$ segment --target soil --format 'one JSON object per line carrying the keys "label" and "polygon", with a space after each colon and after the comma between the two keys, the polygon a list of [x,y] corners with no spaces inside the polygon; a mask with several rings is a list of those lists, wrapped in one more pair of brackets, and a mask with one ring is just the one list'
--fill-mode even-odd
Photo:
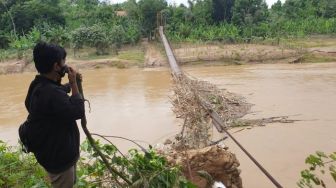
{"label": "soil", "polygon": [[[244,63],[293,63],[300,62],[304,53],[315,54],[325,57],[336,58],[336,46],[319,47],[307,48],[299,50],[277,46],[252,44],[236,44],[232,45],[212,44],[200,45],[202,44],[183,44],[181,45],[175,45],[174,53],[179,63],[184,64],[192,62],[207,61],[227,62],[239,64]],[[126,68],[132,66],[139,65],[131,60],[124,60],[113,57],[107,59],[85,60],[68,59],[67,62],[80,69],[86,69],[101,68],[115,66],[119,68]],[[162,48],[159,43],[155,42],[148,43],[145,39],[141,44],[145,50],[145,54],[144,67],[151,67],[168,66],[167,59]],[[36,71],[33,63],[27,63],[32,60],[8,60],[10,61],[0,63],[0,74],[6,74]]]}
{"label": "soil", "polygon": [[175,48],[174,52],[177,58],[177,62],[183,63],[197,61],[216,61],[220,60],[229,61],[257,62],[262,62],[272,60],[284,60],[283,63],[287,63],[291,62],[293,58],[297,58],[300,56],[300,52],[296,50],[292,49],[283,48],[278,46],[265,45],[247,44],[236,44],[234,45],[198,45],[188,46],[190,45],[183,46],[183,45],[179,48]]}
{"label": "soil", "polygon": [[162,153],[167,157],[168,162],[172,164],[181,166],[183,174],[186,177],[198,187],[203,188],[211,187],[212,184],[216,181],[222,182],[227,188],[242,188],[242,181],[240,177],[239,162],[234,154],[230,152],[226,148],[219,145],[215,145],[213,146],[209,146],[201,149],[193,150],[166,150]]}
{"label": "soil", "polygon": [[168,62],[166,57],[165,54],[160,51],[160,49],[159,45],[154,42],[152,43],[148,43],[147,39],[142,42],[142,44],[145,48],[145,59],[144,66],[147,67],[167,66],[168,66]]}
{"label": "soil", "polygon": [[19,73],[23,72],[28,64],[26,61],[22,60],[11,60],[13,61],[4,62],[0,63],[0,74],[6,74],[15,73]]}

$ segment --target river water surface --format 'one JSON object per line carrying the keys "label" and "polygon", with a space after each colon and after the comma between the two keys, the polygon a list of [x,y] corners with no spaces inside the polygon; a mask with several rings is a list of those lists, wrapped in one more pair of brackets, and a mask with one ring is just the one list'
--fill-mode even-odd
{"label": "river water surface", "polygon": [[[169,98],[171,81],[169,69],[108,69],[86,70],[82,72],[84,78],[83,83],[85,97],[90,101],[91,107],[91,112],[89,112],[88,104],[86,109],[87,113],[88,127],[91,132],[98,133],[104,135],[114,135],[136,140],[143,146],[157,143],[177,133],[178,130],[177,121],[171,109]],[[13,145],[17,144],[17,126],[26,118],[27,114],[23,104],[30,81],[36,76],[32,73],[24,73],[26,74],[4,75],[0,75],[0,83],[1,87],[0,96],[0,139],[8,142]],[[131,147],[135,147],[131,143],[117,139],[110,139],[119,147],[124,151]],[[82,138],[86,137],[82,134]]]}
{"label": "river water surface", "polygon": [[[245,97],[247,101],[253,104],[252,111],[246,118],[259,118],[275,116],[288,116],[292,119],[302,120],[291,124],[274,124],[241,131],[233,134],[241,143],[284,187],[296,187],[295,183],[299,178],[299,172],[305,167],[304,160],[307,155],[318,150],[329,152],[336,150],[336,64],[331,63],[327,64],[298,64],[294,65],[284,64],[249,65],[239,66],[209,66],[183,67],[184,71],[195,77],[209,81],[221,87]],[[171,110],[169,99],[171,92],[171,82],[169,69],[164,68],[160,69],[103,69],[83,71],[85,93],[91,104],[91,113],[87,113],[88,121],[88,128],[93,132],[109,135],[116,135],[138,140],[143,145],[158,143],[178,132],[178,122]],[[23,103],[30,81],[34,78],[33,72],[13,75],[0,75],[0,139],[15,145],[17,141],[17,126],[25,119],[26,114]],[[229,139],[227,144],[240,160],[244,187],[251,188],[267,188],[273,186],[255,166]],[[133,145],[128,142],[112,139],[117,146],[125,150]]]}
{"label": "river water surface", "polygon": [[[197,68],[193,67],[183,69],[194,77],[209,81],[232,92],[237,93],[245,97],[248,102],[255,104],[252,108],[253,113],[246,116],[246,118],[263,118],[275,116],[290,116],[291,119],[302,120],[291,124],[273,124],[266,127],[260,127],[242,131],[233,134],[248,151],[285,187],[297,187],[296,184],[299,178],[300,171],[305,168],[304,160],[310,154],[318,150],[328,152],[332,152],[336,151],[336,64],[331,63],[329,64],[279,64],[273,65],[269,64],[261,65],[235,66],[207,67]],[[235,144],[228,142],[230,148],[237,156],[241,163],[242,175],[244,187],[251,188],[265,188],[274,187],[257,168]],[[336,187],[334,183],[327,187]],[[332,182],[331,178],[326,181]]]}

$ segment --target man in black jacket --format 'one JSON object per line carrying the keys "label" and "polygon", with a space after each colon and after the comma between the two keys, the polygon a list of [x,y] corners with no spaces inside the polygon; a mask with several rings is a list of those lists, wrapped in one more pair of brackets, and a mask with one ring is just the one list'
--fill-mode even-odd
{"label": "man in black jacket", "polygon": [[[25,102],[25,105],[29,113],[28,118],[30,122],[28,131],[27,131],[30,148],[40,165],[44,167],[48,174],[51,180],[52,186],[56,188],[72,188],[76,179],[76,163],[79,158],[79,145],[80,143],[79,132],[76,121],[84,116],[84,101],[78,90],[76,79],[77,74],[74,69],[65,65],[66,51],[60,46],[41,42],[34,47],[33,56],[36,68],[39,73],[31,83],[28,92]],[[72,93],[70,98],[61,83],[62,78],[66,72],[68,72],[69,83]]]}

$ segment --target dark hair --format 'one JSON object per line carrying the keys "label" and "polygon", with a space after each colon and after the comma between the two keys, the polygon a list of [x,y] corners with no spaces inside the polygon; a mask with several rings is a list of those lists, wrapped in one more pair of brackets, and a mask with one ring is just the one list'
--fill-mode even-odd
{"label": "dark hair", "polygon": [[66,58],[66,52],[64,48],[58,45],[54,44],[49,44],[44,42],[40,42],[35,45],[33,52],[33,57],[37,71],[42,74],[51,72],[51,71],[53,67],[54,63],[61,63],[61,59],[62,60]]}

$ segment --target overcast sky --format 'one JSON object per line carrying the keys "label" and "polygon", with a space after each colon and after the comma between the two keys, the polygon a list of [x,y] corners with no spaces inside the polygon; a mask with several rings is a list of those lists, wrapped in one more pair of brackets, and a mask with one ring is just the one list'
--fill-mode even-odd
{"label": "overcast sky", "polygon": [[[165,0],[170,4],[176,3],[178,5],[182,3],[186,5],[187,5],[187,0]],[[278,0],[266,0],[267,4],[270,6]],[[107,0],[110,1],[112,3],[120,3],[125,1],[127,0]],[[286,0],[280,0],[283,2]]]}

